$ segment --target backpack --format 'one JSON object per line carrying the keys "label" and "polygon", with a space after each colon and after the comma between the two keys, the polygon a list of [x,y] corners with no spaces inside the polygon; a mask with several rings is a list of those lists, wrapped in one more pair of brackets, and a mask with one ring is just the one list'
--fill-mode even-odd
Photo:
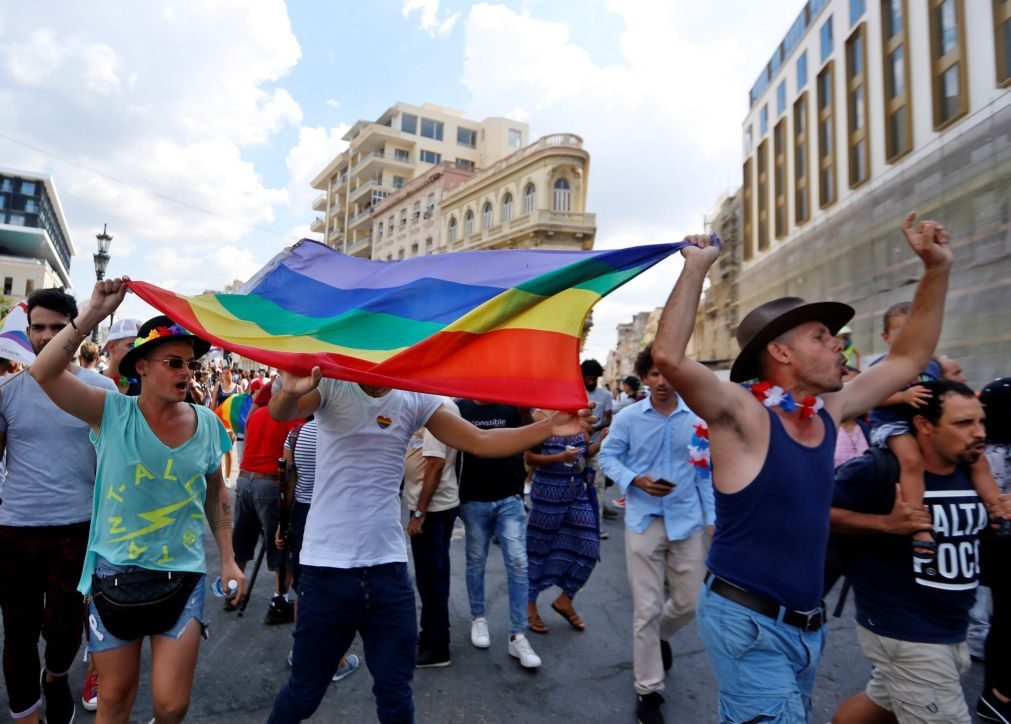
{"label": "backpack", "polygon": [[[841,616],[851,585],[850,577],[857,552],[857,542],[852,534],[830,532],[826,554],[825,564],[823,597],[827,597],[840,578],[845,579],[833,614],[836,618]],[[900,468],[897,458],[886,448],[871,447],[857,460],[870,455],[873,459],[875,473],[872,485],[876,487],[886,487],[891,490],[899,480]],[[837,472],[849,465],[850,460],[837,467]]]}

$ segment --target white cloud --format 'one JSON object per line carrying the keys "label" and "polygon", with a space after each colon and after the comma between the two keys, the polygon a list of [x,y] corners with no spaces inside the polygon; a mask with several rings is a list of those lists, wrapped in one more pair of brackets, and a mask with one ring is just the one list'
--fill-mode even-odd
{"label": "white cloud", "polygon": [[427,33],[432,37],[445,37],[449,35],[459,18],[459,13],[450,14],[439,20],[439,10],[440,0],[403,0],[402,13],[405,18],[416,12],[419,14],[419,28]]}
{"label": "white cloud", "polygon": [[288,201],[291,208],[301,210],[305,213],[312,213],[311,202],[320,192],[311,187],[311,181],[323,168],[349,145],[342,138],[350,128],[346,123],[334,128],[300,127],[298,141],[290,150],[285,161],[289,172]]}
{"label": "white cloud", "polygon": [[341,105],[340,101],[332,98],[326,99],[326,105],[335,109],[340,109]]}
{"label": "white cloud", "polygon": [[149,254],[146,259],[149,266],[159,271],[152,277],[151,282],[159,286],[183,294],[198,294],[208,290],[220,290],[235,279],[246,280],[258,271],[268,259],[259,259],[249,249],[230,245],[221,245],[202,254],[180,253],[175,247],[163,247]]}

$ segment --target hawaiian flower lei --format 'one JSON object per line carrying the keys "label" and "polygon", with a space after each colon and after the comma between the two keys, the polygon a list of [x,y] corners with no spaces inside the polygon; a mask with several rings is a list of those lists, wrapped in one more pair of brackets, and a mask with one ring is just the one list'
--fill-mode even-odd
{"label": "hawaiian flower lei", "polygon": [[712,469],[710,453],[710,446],[708,436],[708,424],[701,418],[697,417],[693,425],[694,430],[692,440],[688,447],[688,454],[689,462],[696,470],[697,478],[703,482],[711,481]]}
{"label": "hawaiian flower lei", "polygon": [[753,384],[746,384],[742,385],[747,389],[765,406],[770,408],[778,406],[788,413],[800,408],[800,416],[802,420],[812,417],[825,406],[821,397],[808,396],[799,402],[795,400],[790,392],[765,381],[760,381]]}
{"label": "hawaiian flower lei", "polygon": [[176,324],[168,326],[155,327],[143,338],[137,337],[133,344],[134,348],[138,347],[148,342],[159,338],[173,336],[191,336],[193,335],[182,327]]}

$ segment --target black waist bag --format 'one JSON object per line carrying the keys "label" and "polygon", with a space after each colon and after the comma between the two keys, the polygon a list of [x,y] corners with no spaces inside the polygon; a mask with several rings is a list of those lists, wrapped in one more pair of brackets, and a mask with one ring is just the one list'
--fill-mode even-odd
{"label": "black waist bag", "polygon": [[132,640],[166,632],[176,623],[202,574],[190,572],[140,571],[117,574],[102,578],[93,575],[91,595],[105,628],[115,637],[122,640]]}

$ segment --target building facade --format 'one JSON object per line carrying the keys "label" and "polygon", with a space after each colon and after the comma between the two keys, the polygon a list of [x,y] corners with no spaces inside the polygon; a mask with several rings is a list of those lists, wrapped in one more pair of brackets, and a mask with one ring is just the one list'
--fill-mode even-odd
{"label": "building facade", "polygon": [[3,296],[19,299],[27,296],[36,289],[50,287],[67,287],[71,285],[69,274],[71,259],[77,253],[68,232],[61,204],[51,176],[0,168],[0,278],[3,282]]}
{"label": "building facade", "polygon": [[[627,375],[635,375],[634,366],[636,358],[639,353],[655,334],[656,325],[654,320],[658,320],[663,308],[658,308],[651,311],[645,311],[637,313],[630,322],[620,323],[616,326],[617,334],[616,348],[610,351],[605,366],[604,383],[612,387],[621,382]],[[653,336],[649,331],[652,326]]]}
{"label": "building facade", "polygon": [[313,181],[311,186],[323,192],[313,202],[313,209],[324,213],[311,223],[312,230],[323,234],[326,243],[345,253],[368,258],[373,257],[374,209],[388,196],[403,188],[414,178],[441,162],[451,162],[463,169],[485,168],[528,144],[528,131],[526,124],[503,118],[489,118],[478,122],[465,118],[462,112],[428,103],[418,106],[397,102],[374,121],[363,120],[356,123],[343,138],[350,143],[348,148],[329,163]]}
{"label": "building facade", "polygon": [[1011,2],[996,0],[808,0],[749,94],[749,112],[743,125],[742,270],[738,290],[740,311],[781,295],[839,299],[855,306],[854,339],[865,356],[885,351],[879,335],[883,311],[894,302],[909,300],[922,268],[899,232],[908,210],[942,221],[952,234],[956,260],[939,351],[959,359],[975,385],[1008,372],[1011,318],[1011,67]]}

